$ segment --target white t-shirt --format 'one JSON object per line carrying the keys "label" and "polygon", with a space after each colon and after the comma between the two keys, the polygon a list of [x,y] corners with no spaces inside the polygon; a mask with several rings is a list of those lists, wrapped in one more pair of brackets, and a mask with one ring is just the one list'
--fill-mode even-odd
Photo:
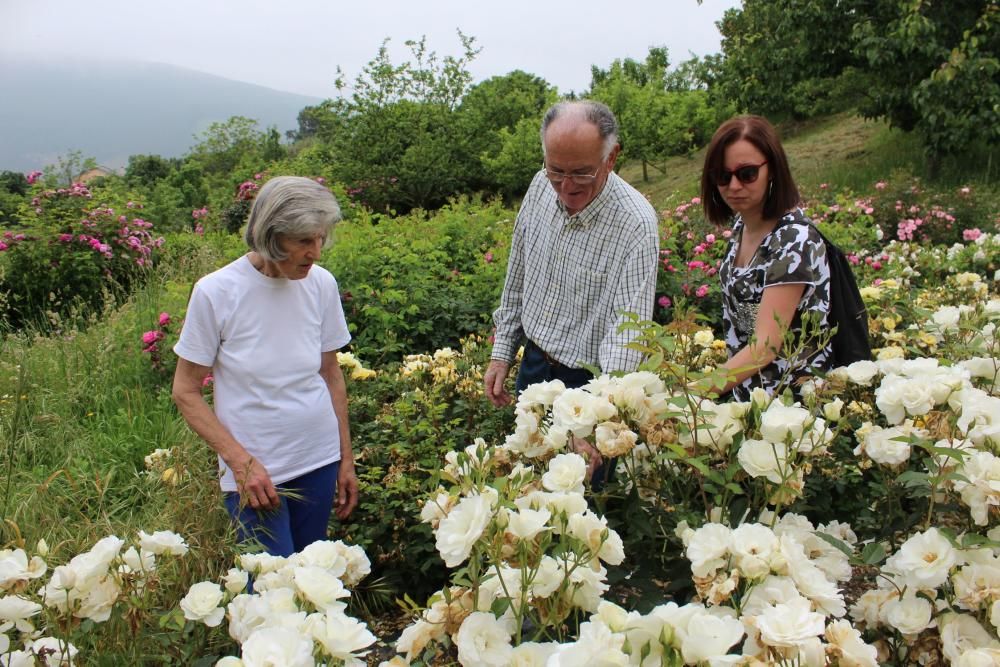
{"label": "white t-shirt", "polygon": [[[224,427],[265,467],[276,485],[341,459],[338,422],[327,385],[319,374],[322,353],[339,349],[351,341],[335,280],[329,272],[315,264],[304,279],[294,280],[267,277],[255,269],[246,255],[197,281],[193,291],[175,353],[181,358],[213,369],[215,413]],[[222,491],[237,491],[233,473],[219,458]]]}

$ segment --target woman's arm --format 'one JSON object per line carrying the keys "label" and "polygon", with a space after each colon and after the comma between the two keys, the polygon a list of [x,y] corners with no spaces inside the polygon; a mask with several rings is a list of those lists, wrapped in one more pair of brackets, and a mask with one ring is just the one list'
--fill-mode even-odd
{"label": "woman's arm", "polygon": [[194,363],[183,358],[178,358],[172,389],[172,398],[189,426],[219,455],[234,474],[239,492],[247,504],[254,509],[273,509],[279,506],[278,494],[267,471],[262,464],[249,454],[221,423],[202,395],[202,385],[211,368]]}
{"label": "woman's arm", "polygon": [[803,283],[773,285],[764,289],[755,324],[755,330],[751,341],[726,362],[723,366],[731,375],[727,383],[721,388],[717,388],[719,394],[724,394],[775,360],[780,352],[784,336],[794,316],[806,287]]}
{"label": "woman's arm", "polygon": [[341,455],[335,512],[337,517],[342,520],[348,518],[358,503],[358,485],[350,433],[346,384],[337,357],[337,350],[322,353],[320,372],[328,388],[338,422]]}

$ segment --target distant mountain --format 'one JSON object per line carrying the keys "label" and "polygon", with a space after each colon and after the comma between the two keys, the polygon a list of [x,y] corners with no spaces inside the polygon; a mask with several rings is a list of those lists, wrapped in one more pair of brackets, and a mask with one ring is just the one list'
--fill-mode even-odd
{"label": "distant mountain", "polygon": [[106,167],[121,168],[133,154],[156,154],[166,157],[182,156],[195,143],[194,136],[204,131],[211,123],[239,115],[255,119],[262,130],[274,124],[281,133],[297,127],[297,114],[303,107],[318,103],[321,99],[281,91],[174,66],[150,63],[68,62],[56,64],[20,61],[4,56],[0,60],[0,169],[27,171],[55,163],[57,157],[75,149]]}

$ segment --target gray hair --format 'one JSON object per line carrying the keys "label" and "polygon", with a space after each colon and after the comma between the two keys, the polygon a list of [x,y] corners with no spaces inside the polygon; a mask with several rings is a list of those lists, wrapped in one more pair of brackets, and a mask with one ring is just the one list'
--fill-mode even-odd
{"label": "gray hair", "polygon": [[574,114],[581,119],[594,125],[604,143],[604,159],[606,159],[615,145],[618,141],[618,123],[614,114],[608,106],[600,102],[589,100],[580,100],[576,101],[565,101],[556,103],[547,110],[543,118],[540,133],[542,142],[543,154],[545,149],[545,138],[546,132],[551,123],[564,115]]}
{"label": "gray hair", "polygon": [[249,248],[267,260],[277,262],[285,260],[288,256],[281,248],[280,242],[281,238],[300,239],[319,234],[324,235],[324,248],[330,241],[330,231],[341,218],[341,211],[336,199],[326,187],[308,178],[296,176],[281,176],[268,180],[260,190],[253,204],[245,233],[245,240]]}

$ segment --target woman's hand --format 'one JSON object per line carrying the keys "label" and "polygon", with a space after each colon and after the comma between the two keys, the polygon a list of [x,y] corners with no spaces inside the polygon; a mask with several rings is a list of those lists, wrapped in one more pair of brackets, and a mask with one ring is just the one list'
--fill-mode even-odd
{"label": "woman's hand", "polygon": [[592,480],[593,476],[596,471],[603,463],[603,459],[600,453],[589,441],[575,436],[571,436],[570,449],[582,456],[587,463],[587,471],[586,476],[588,481]]}
{"label": "woman's hand", "polygon": [[343,520],[347,519],[358,504],[358,482],[353,462],[342,461],[339,473],[337,487],[337,496],[335,504],[335,514],[339,520]]}
{"label": "woman's hand", "polygon": [[248,455],[245,461],[235,465],[227,461],[227,463],[233,472],[236,480],[237,488],[244,502],[254,510],[274,510],[280,506],[280,499],[276,489],[265,467],[253,457]]}

